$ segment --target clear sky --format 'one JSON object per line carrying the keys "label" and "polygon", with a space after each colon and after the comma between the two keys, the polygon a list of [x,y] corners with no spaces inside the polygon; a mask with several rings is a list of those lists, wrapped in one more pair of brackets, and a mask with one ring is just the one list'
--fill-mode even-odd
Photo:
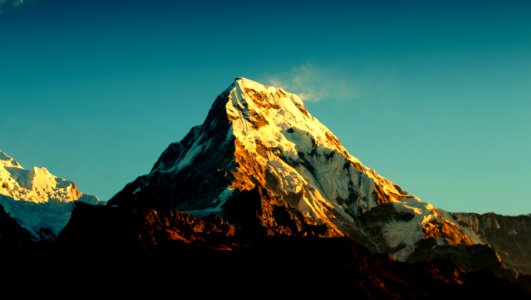
{"label": "clear sky", "polygon": [[169,143],[180,140],[192,126],[201,123],[214,99],[237,75],[268,83],[276,83],[305,96],[308,109],[335,133],[349,151],[363,162],[424,200],[449,210],[518,214],[531,212],[531,1],[451,1],[332,1],[230,1],[100,0],[0,0],[0,148],[16,158],[26,167],[45,166],[56,175],[74,180],[82,190],[107,199],[139,175],[147,173]]}

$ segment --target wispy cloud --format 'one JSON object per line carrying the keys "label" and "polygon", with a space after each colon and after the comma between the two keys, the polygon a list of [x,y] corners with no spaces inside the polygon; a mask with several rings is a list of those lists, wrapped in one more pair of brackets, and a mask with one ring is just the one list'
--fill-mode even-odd
{"label": "wispy cloud", "polygon": [[265,76],[266,81],[271,85],[281,87],[288,91],[296,93],[305,101],[312,101],[335,100],[339,101],[352,100],[357,98],[361,95],[359,89],[354,86],[354,82],[350,81],[341,74],[325,68],[319,68],[311,64],[305,64],[296,67],[286,72]]}
{"label": "wispy cloud", "polygon": [[0,0],[0,13],[4,8],[13,7],[19,7],[25,4],[26,3],[28,3],[28,0]]}

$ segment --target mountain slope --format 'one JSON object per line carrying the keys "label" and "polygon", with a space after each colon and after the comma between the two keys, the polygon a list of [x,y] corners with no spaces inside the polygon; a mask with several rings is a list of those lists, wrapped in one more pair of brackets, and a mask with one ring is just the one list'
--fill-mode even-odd
{"label": "mountain slope", "polygon": [[[168,208],[130,210],[122,207],[98,206],[79,204],[74,210],[72,219],[56,241],[62,251],[53,250],[52,255],[61,254],[60,262],[64,259],[63,253],[74,254],[82,259],[69,274],[85,273],[94,274],[85,270],[93,270],[103,282],[109,282],[106,288],[116,288],[121,292],[145,288],[151,294],[189,290],[219,297],[227,296],[231,299],[249,298],[249,290],[268,296],[288,295],[313,298],[321,294],[331,297],[339,296],[348,299],[446,299],[451,296],[477,298],[488,297],[508,297],[512,299],[529,299],[530,294],[516,284],[497,278],[489,271],[468,272],[446,260],[427,262],[405,263],[392,260],[388,256],[374,254],[348,238],[325,238],[282,236],[257,237],[248,235],[242,227],[233,225],[214,215],[195,217],[187,213]],[[109,266],[114,266],[109,273]]]}
{"label": "mountain slope", "polygon": [[17,244],[26,243],[31,241],[31,233],[25,229],[14,219],[10,215],[6,213],[4,207],[0,204],[0,246]]}
{"label": "mountain slope", "polygon": [[477,233],[481,240],[495,250],[502,259],[503,263],[508,267],[524,274],[531,274],[531,215],[511,216],[503,216],[492,213],[483,214],[465,213],[452,213],[452,215],[458,222],[462,226],[467,230]]}
{"label": "mountain slope", "polygon": [[419,241],[429,239],[436,245],[471,245],[482,241],[472,232],[466,234],[450,214],[440,210],[410,194],[364,165],[341,145],[338,138],[308,112],[299,97],[278,88],[268,87],[244,78],[237,78],[233,84],[217,97],[204,123],[192,129],[181,142],[170,145],[163,153],[149,174],[140,177],[109,201],[109,205],[123,207],[167,207],[187,211],[196,215],[216,214],[236,224],[257,230],[266,235],[336,237],[349,236],[373,251],[390,254],[400,260],[407,260]]}
{"label": "mountain slope", "polygon": [[74,201],[80,201],[95,204],[99,201],[96,197],[79,192],[77,186],[71,181],[57,177],[44,168],[35,167],[29,170],[25,169],[11,157],[0,150],[0,203],[7,216],[15,220],[19,225],[30,233],[33,239],[51,239],[58,235],[70,219]]}

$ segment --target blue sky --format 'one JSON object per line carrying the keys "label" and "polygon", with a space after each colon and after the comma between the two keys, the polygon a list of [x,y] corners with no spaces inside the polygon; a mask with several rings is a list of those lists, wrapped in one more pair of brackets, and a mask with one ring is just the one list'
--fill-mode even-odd
{"label": "blue sky", "polygon": [[527,1],[349,1],[257,1],[182,1],[44,0],[23,1],[3,0],[0,5],[0,148],[27,166],[45,166],[55,174],[75,180],[82,190],[107,199],[136,177],[147,172],[168,144],[181,139],[193,125],[201,124],[214,98],[238,75],[267,83],[275,83],[306,96],[307,108],[335,133],[351,153],[382,174],[428,202],[449,210],[517,214],[531,213],[531,57],[531,3]]}

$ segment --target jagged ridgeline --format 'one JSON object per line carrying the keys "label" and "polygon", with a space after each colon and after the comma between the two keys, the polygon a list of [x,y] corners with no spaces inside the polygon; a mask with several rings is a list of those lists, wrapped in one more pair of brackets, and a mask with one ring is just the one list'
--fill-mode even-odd
{"label": "jagged ridgeline", "polygon": [[5,226],[0,226],[0,241],[50,240],[55,238],[68,223],[75,202],[79,201],[98,205],[99,200],[94,196],[80,192],[74,182],[55,176],[45,168],[34,167],[30,169],[23,168],[21,164],[4,152],[0,151],[0,222],[4,222]]}

